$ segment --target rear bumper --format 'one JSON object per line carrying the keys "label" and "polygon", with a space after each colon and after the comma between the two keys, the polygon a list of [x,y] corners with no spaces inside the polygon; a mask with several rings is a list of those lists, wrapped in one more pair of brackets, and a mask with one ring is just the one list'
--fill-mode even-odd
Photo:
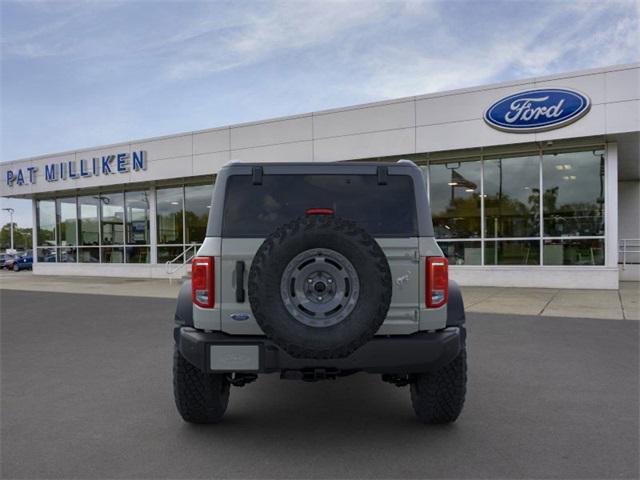
{"label": "rear bumper", "polygon": [[[339,373],[347,373],[361,371],[372,373],[393,374],[419,373],[437,369],[453,360],[461,350],[466,334],[464,327],[451,327],[435,332],[421,332],[410,335],[376,337],[345,358],[316,360],[293,357],[264,336],[233,336],[218,332],[205,333],[190,327],[175,327],[174,337],[181,355],[199,369],[206,372],[237,371],[265,373],[292,371],[324,370]],[[235,360],[239,368],[216,368],[212,352],[221,350],[219,346],[223,346],[232,365]]]}

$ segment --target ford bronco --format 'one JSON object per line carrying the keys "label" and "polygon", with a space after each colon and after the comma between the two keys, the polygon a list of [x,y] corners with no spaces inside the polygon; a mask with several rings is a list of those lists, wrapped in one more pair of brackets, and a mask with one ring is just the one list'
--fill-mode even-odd
{"label": "ford bronco", "polygon": [[231,163],[222,168],[216,178],[206,237],[192,262],[192,278],[181,287],[175,316],[173,381],[176,406],[185,422],[214,423],[221,420],[227,408],[231,386],[244,386],[262,374],[279,373],[281,378],[308,381],[337,378],[360,372],[379,374],[385,382],[410,387],[412,405],[418,418],[424,423],[447,423],[455,421],[462,410],[467,386],[465,314],[460,289],[448,276],[448,264],[435,240],[426,186],[421,169],[407,159],[394,163]]}

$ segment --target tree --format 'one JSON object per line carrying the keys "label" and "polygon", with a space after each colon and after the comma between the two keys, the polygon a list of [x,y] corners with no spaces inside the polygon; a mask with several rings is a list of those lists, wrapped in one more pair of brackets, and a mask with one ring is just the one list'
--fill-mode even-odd
{"label": "tree", "polygon": [[[14,248],[18,250],[28,250],[32,248],[32,228],[20,228],[14,221]],[[11,223],[6,223],[0,230],[0,248],[3,250],[10,248],[11,243],[10,238]]]}

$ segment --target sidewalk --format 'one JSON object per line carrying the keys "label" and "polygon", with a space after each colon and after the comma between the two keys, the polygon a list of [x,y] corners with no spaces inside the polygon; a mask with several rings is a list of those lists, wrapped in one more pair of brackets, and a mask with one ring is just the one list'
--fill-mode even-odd
{"label": "sidewalk", "polygon": [[[640,284],[636,282],[622,282],[619,291],[607,290],[587,290],[483,287],[462,287],[466,311],[473,312],[524,315],[535,315],[565,317],[640,320]],[[33,275],[30,271],[16,272],[0,271],[0,289],[88,294],[116,295],[163,298],[176,298],[180,285],[180,280],[154,279],[51,276]]]}
{"label": "sidewalk", "polygon": [[463,287],[462,289],[466,310],[470,312],[495,313],[586,318],[619,319],[640,320],[640,284],[636,282],[621,282],[619,290],[544,289],[536,288]]}

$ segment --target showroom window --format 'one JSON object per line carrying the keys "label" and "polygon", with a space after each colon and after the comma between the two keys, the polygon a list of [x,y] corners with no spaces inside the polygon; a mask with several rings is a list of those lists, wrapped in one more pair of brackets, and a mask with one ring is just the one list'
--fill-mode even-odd
{"label": "showroom window", "polygon": [[540,203],[539,199],[540,183],[540,173],[538,156],[527,156],[523,157],[503,157],[484,159],[484,191],[485,237],[490,238],[513,237],[538,237],[540,233]]}
{"label": "showroom window", "polygon": [[58,237],[57,242],[58,248],[56,249],[58,262],[71,263],[76,262],[77,254],[77,208],[76,197],[56,198],[57,226]]}
{"label": "showroom window", "polygon": [[100,246],[99,219],[99,196],[84,196],[78,197],[78,230],[79,234],[78,261],[84,263],[98,263],[100,259],[99,244]]}
{"label": "showroom window", "polygon": [[196,243],[201,243],[205,237],[206,233],[209,211],[211,205],[212,195],[212,187],[210,184],[204,185],[185,186],[185,217],[186,235],[185,244]]}
{"label": "showroom window", "polygon": [[544,208],[544,236],[562,237],[567,236],[604,236],[604,154],[595,152],[547,153],[543,157]]}
{"label": "showroom window", "polygon": [[416,161],[428,164],[429,193],[435,234],[439,244],[452,265],[604,265],[605,233],[604,229],[605,157],[602,147],[587,150],[542,150],[514,155],[486,155],[476,158],[462,159],[430,160],[417,156]]}
{"label": "showroom window", "polygon": [[[139,264],[150,263],[152,254],[151,215],[152,192],[145,190],[123,190],[72,197],[37,200],[37,253],[39,262],[75,262],[86,263]],[[156,193],[157,254],[158,264],[170,261],[184,253],[176,262],[181,263],[193,256],[205,237],[213,189],[211,178],[205,183],[157,188]]]}
{"label": "showroom window", "polygon": [[126,263],[150,263],[150,217],[149,192],[145,191],[127,191],[125,194],[125,228],[126,234],[125,259]]}
{"label": "showroom window", "polygon": [[160,188],[156,189],[157,213],[157,234],[158,238],[157,257],[158,264],[174,261],[178,263],[188,259],[195,254],[195,250],[204,240],[213,190],[212,182],[207,184]]}
{"label": "showroom window", "polygon": [[158,263],[163,263],[172,260],[183,252],[183,235],[184,215],[183,211],[184,199],[184,194],[183,187],[174,187],[172,188],[164,188],[156,190],[157,212],[157,228],[158,248],[157,253]]}
{"label": "showroom window", "polygon": [[124,263],[124,194],[120,192],[117,193],[102,194],[99,198],[101,209],[100,217],[101,221],[101,263]]}
{"label": "showroom window", "polygon": [[39,262],[55,262],[57,257],[55,248],[56,244],[56,205],[54,200],[39,200],[36,207],[37,211],[37,250],[36,254]]}
{"label": "showroom window", "polygon": [[457,241],[444,241],[440,244],[453,265],[481,265],[481,242],[473,241],[481,238],[481,161],[478,157],[459,161],[449,161],[445,163],[432,163],[428,167],[430,202],[435,234],[438,239],[456,239]]}
{"label": "showroom window", "polygon": [[54,200],[42,200],[37,202],[38,240],[38,262],[119,263],[149,263],[150,259],[150,211],[148,198],[149,194],[145,191],[128,191],[71,197],[61,197]]}

